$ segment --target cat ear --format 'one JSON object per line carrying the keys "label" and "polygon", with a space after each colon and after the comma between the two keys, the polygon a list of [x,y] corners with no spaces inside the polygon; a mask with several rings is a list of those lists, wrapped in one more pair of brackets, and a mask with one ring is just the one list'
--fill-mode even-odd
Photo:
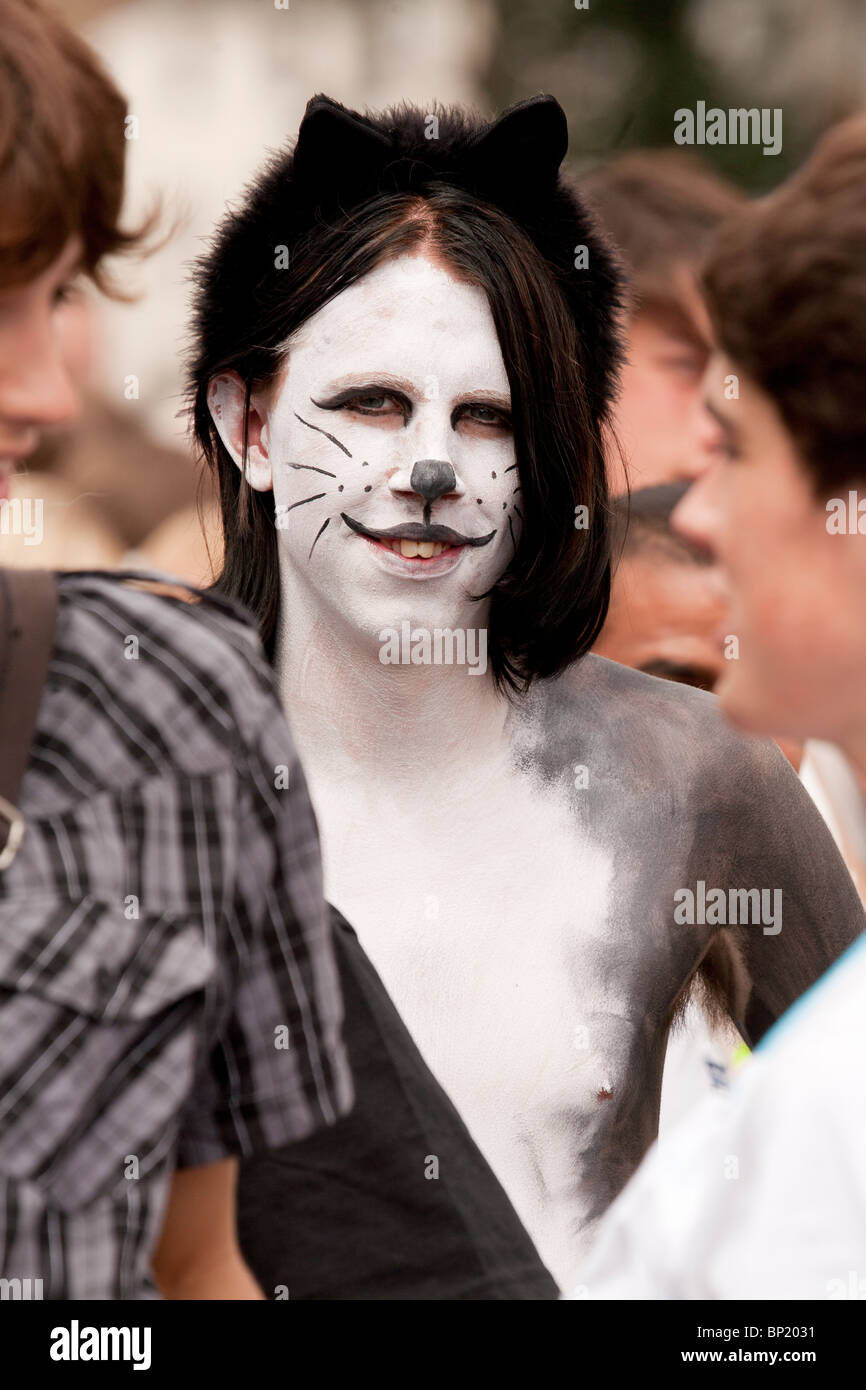
{"label": "cat ear", "polygon": [[511,107],[477,136],[469,150],[469,157],[480,182],[493,187],[520,189],[547,187],[555,183],[568,143],[567,120],[563,109],[555,98],[549,95],[539,95]]}
{"label": "cat ear", "polygon": [[376,184],[379,173],[393,155],[390,141],[367,120],[324,95],[319,95],[309,101],[300,126],[293,159],[293,181],[313,194],[348,204]]}

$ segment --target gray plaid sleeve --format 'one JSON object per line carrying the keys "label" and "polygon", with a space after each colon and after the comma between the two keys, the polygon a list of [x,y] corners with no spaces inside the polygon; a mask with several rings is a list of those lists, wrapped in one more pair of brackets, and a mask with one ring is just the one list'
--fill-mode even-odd
{"label": "gray plaid sleeve", "polygon": [[211,1162],[233,1154],[246,1155],[299,1139],[336,1120],[352,1106],[352,1084],[341,1037],[342,1005],[322,882],[317,828],[303,773],[284,719],[276,704],[269,704],[266,720],[248,754],[239,787],[236,892],[225,926],[225,975],[229,1000],[223,1023],[182,1121],[178,1150],[179,1167]]}

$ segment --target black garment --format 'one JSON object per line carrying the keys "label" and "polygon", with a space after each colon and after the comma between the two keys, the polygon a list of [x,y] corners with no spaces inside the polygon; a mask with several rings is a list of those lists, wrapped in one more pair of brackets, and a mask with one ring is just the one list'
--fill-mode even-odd
{"label": "black garment", "polygon": [[[481,1300],[557,1299],[558,1291],[505,1193],[444,1091],[432,1075],[349,924],[332,908],[332,930],[345,1006],[344,1036],[355,1082],[356,1106],[336,1126],[285,1147],[242,1161],[238,1195],[238,1222],[241,1250],[268,1298],[316,1300],[354,1299]],[[438,1159],[439,1178],[426,1177],[432,1158]]]}

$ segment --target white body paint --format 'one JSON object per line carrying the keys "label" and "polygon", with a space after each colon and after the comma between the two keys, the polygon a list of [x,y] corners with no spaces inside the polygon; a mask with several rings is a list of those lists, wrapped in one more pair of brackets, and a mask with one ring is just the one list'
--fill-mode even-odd
{"label": "white body paint", "polygon": [[471,778],[440,802],[438,777],[364,778],[366,787],[315,779],[311,790],[324,829],[326,893],[353,924],[430,1066],[456,1105],[510,1197],[553,1275],[562,1285],[575,1276],[585,1239],[586,1200],[575,1135],[587,1141],[600,1117],[599,1089],[619,1090],[628,1041],[608,1025],[604,1050],[588,1045],[602,1011],[628,1028],[622,1000],[605,998],[605,986],[581,950],[581,941],[600,937],[608,928],[609,859],[598,849],[577,846],[566,809],[501,768],[488,779]]}
{"label": "white body paint", "polygon": [[[321,829],[327,895],[352,923],[434,1073],[449,1093],[560,1284],[572,1280],[585,1245],[590,1202],[583,1157],[611,1121],[641,1011],[628,996],[628,970],[611,976],[604,963],[620,929],[611,905],[612,858],[582,834],[561,793],[517,768],[509,708],[490,678],[461,668],[386,665],[379,660],[380,632],[408,620],[414,626],[486,627],[488,606],[469,597],[487,589],[509,561],[520,523],[514,443],[510,431],[461,414],[468,402],[509,401],[509,383],[485,294],[422,257],[405,257],[382,265],[321,309],[288,344],[287,368],[261,411],[261,438],[249,454],[252,485],[271,486],[288,522],[280,531],[281,617],[277,653],[279,676]],[[341,513],[380,530],[421,520],[424,500],[410,486],[414,460],[441,459],[453,465],[456,486],[432,505],[432,520],[472,537],[496,532],[490,544],[461,550],[452,565],[401,561],[350,530]],[[349,379],[374,400],[376,383],[399,381],[410,408],[401,414],[320,407]],[[228,444],[231,390],[215,383],[214,414]]]}

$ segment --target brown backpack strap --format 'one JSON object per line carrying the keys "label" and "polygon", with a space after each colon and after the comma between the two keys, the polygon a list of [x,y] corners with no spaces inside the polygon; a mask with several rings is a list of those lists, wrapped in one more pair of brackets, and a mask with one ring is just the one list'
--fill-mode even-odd
{"label": "brown backpack strap", "polygon": [[51,571],[0,568],[0,847],[0,870],[7,868],[14,858],[23,837],[25,824],[16,805],[23,776],[28,761],[53,643],[58,604],[56,577]]}

